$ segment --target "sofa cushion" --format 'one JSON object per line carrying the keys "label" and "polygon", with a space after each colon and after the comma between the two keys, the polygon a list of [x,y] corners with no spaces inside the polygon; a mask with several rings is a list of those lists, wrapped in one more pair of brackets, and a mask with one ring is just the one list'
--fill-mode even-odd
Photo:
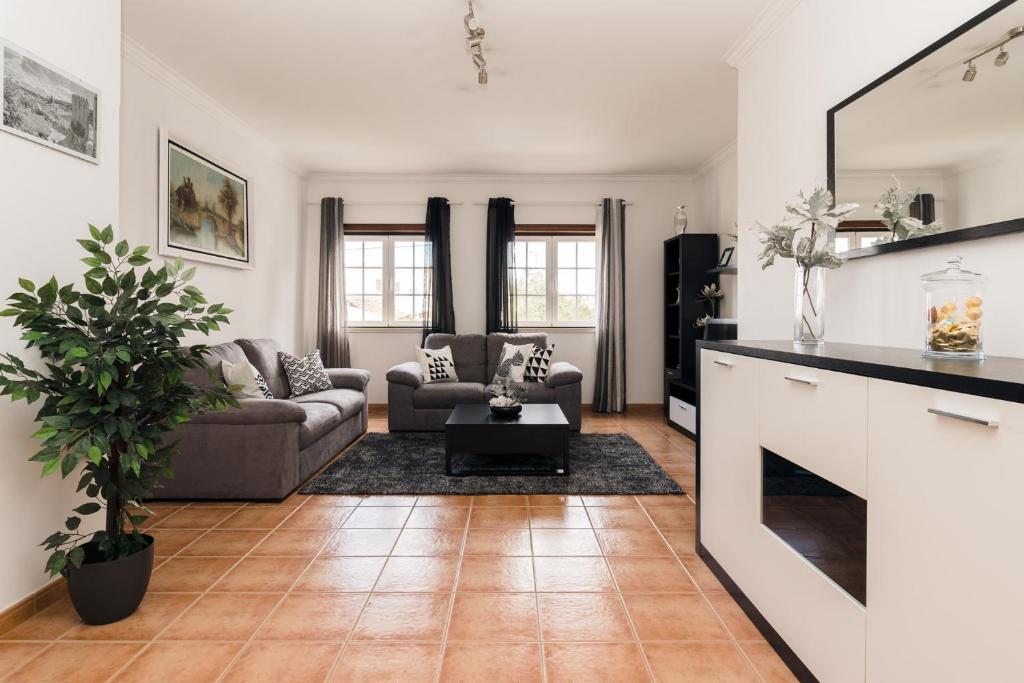
{"label": "sofa cushion", "polygon": [[[519,384],[527,390],[527,403],[555,403],[557,400],[556,390],[542,383],[534,382],[524,382]],[[499,385],[495,384],[490,384],[485,389],[485,395],[488,400],[497,394]]]}
{"label": "sofa cushion", "polygon": [[474,382],[458,382],[452,383],[425,384],[413,390],[413,403],[415,408],[428,408],[449,409],[459,404],[470,403],[481,403],[485,401],[483,384]]}
{"label": "sofa cushion", "polygon": [[303,449],[317,441],[343,422],[341,414],[335,406],[326,403],[310,402],[298,404],[306,411],[306,420],[299,425],[299,448]]}
{"label": "sofa cushion", "polygon": [[457,374],[460,381],[484,384],[493,376],[493,371],[490,376],[485,374],[486,354],[486,336],[478,334],[455,335],[444,333],[435,333],[428,336],[424,342],[423,348],[437,350],[450,345]]}
{"label": "sofa cushion", "polygon": [[304,405],[310,403],[321,403],[333,406],[340,412],[342,419],[346,420],[362,411],[365,404],[365,396],[362,392],[349,389],[334,389],[325,391],[316,392],[292,398],[291,401]]}
{"label": "sofa cushion", "polygon": [[266,339],[239,339],[235,342],[243,350],[245,355],[265,379],[269,388],[274,396],[279,399],[287,398],[292,394],[283,365],[277,354],[284,350],[277,341]]}
{"label": "sofa cushion", "polygon": [[501,333],[492,333],[486,336],[486,377],[488,381],[493,378],[497,368],[499,358],[504,344],[518,345],[535,344],[543,347],[547,347],[547,335],[543,333],[517,333],[513,334]]}
{"label": "sofa cushion", "polygon": [[248,360],[243,350],[238,344],[229,342],[208,347],[203,357],[207,368],[190,368],[185,371],[184,380],[200,388],[209,388],[212,384],[208,371],[212,371],[216,378],[222,378],[221,371],[221,362],[237,363]]}

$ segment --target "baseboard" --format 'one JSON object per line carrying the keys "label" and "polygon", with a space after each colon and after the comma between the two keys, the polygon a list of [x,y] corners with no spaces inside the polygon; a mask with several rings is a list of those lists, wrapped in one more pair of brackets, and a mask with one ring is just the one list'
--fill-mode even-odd
{"label": "baseboard", "polygon": [[44,586],[0,612],[0,636],[11,630],[67,595],[66,584],[64,577],[57,577]]}
{"label": "baseboard", "polygon": [[802,683],[819,683],[819,681],[756,607],[705,547],[698,542],[697,551],[699,556],[775,651],[797,679]]}

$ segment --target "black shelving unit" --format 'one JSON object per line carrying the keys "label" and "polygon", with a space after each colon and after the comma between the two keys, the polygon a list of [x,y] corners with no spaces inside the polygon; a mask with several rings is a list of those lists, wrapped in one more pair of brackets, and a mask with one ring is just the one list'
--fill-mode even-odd
{"label": "black shelving unit", "polygon": [[[719,243],[717,234],[683,234],[669,239],[664,242],[664,368],[664,411],[667,419],[670,415],[670,398],[679,399],[692,408],[696,406],[696,339],[704,338],[705,330],[694,327],[694,322],[709,312],[707,304],[697,300],[698,291],[707,284],[719,284],[719,272],[735,272],[735,266],[718,269]],[[735,320],[721,321],[707,327],[707,337],[711,339],[734,339],[736,335]],[[668,424],[693,437],[691,430],[670,420]]]}

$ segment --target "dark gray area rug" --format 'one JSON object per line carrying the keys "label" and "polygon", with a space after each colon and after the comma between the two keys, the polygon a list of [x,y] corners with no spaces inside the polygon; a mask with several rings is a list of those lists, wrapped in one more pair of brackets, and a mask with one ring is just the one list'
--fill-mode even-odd
{"label": "dark gray area rug", "polygon": [[[683,490],[634,439],[625,434],[570,434],[569,474],[556,476],[449,476],[444,475],[445,453],[444,433],[370,433],[365,436],[342,457],[300,489],[301,494],[411,495],[563,494],[568,495],[632,495],[683,494]],[[533,459],[461,456],[456,461],[456,471],[466,468],[490,470],[511,467],[518,469],[551,469],[552,462],[539,456]]]}

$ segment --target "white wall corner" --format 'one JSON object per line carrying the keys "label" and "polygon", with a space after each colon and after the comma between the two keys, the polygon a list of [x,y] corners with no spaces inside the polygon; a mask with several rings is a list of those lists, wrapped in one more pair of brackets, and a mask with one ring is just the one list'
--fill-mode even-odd
{"label": "white wall corner", "polygon": [[729,142],[729,143],[702,162],[694,173],[693,178],[700,178],[716,167],[723,161],[736,153],[737,143],[735,139]]}
{"label": "white wall corner", "polygon": [[793,10],[799,4],[801,0],[771,0],[764,8],[750,26],[743,32],[722,57],[722,61],[734,69],[738,69],[749,56],[778,26]]}
{"label": "white wall corner", "polygon": [[136,66],[167,88],[208,115],[252,138],[261,140],[270,157],[296,175],[301,179],[305,178],[307,172],[302,163],[271,142],[266,137],[151,52],[128,34],[122,33],[122,59]]}
{"label": "white wall corner", "polygon": [[312,170],[305,174],[305,181],[369,183],[421,183],[425,182],[448,183],[504,183],[508,184],[521,183],[557,183],[586,184],[600,182],[631,183],[681,183],[692,182],[696,176],[691,174],[629,174],[625,175],[605,174],[495,174],[481,173],[477,174],[423,173],[351,173],[324,170],[320,171]]}

